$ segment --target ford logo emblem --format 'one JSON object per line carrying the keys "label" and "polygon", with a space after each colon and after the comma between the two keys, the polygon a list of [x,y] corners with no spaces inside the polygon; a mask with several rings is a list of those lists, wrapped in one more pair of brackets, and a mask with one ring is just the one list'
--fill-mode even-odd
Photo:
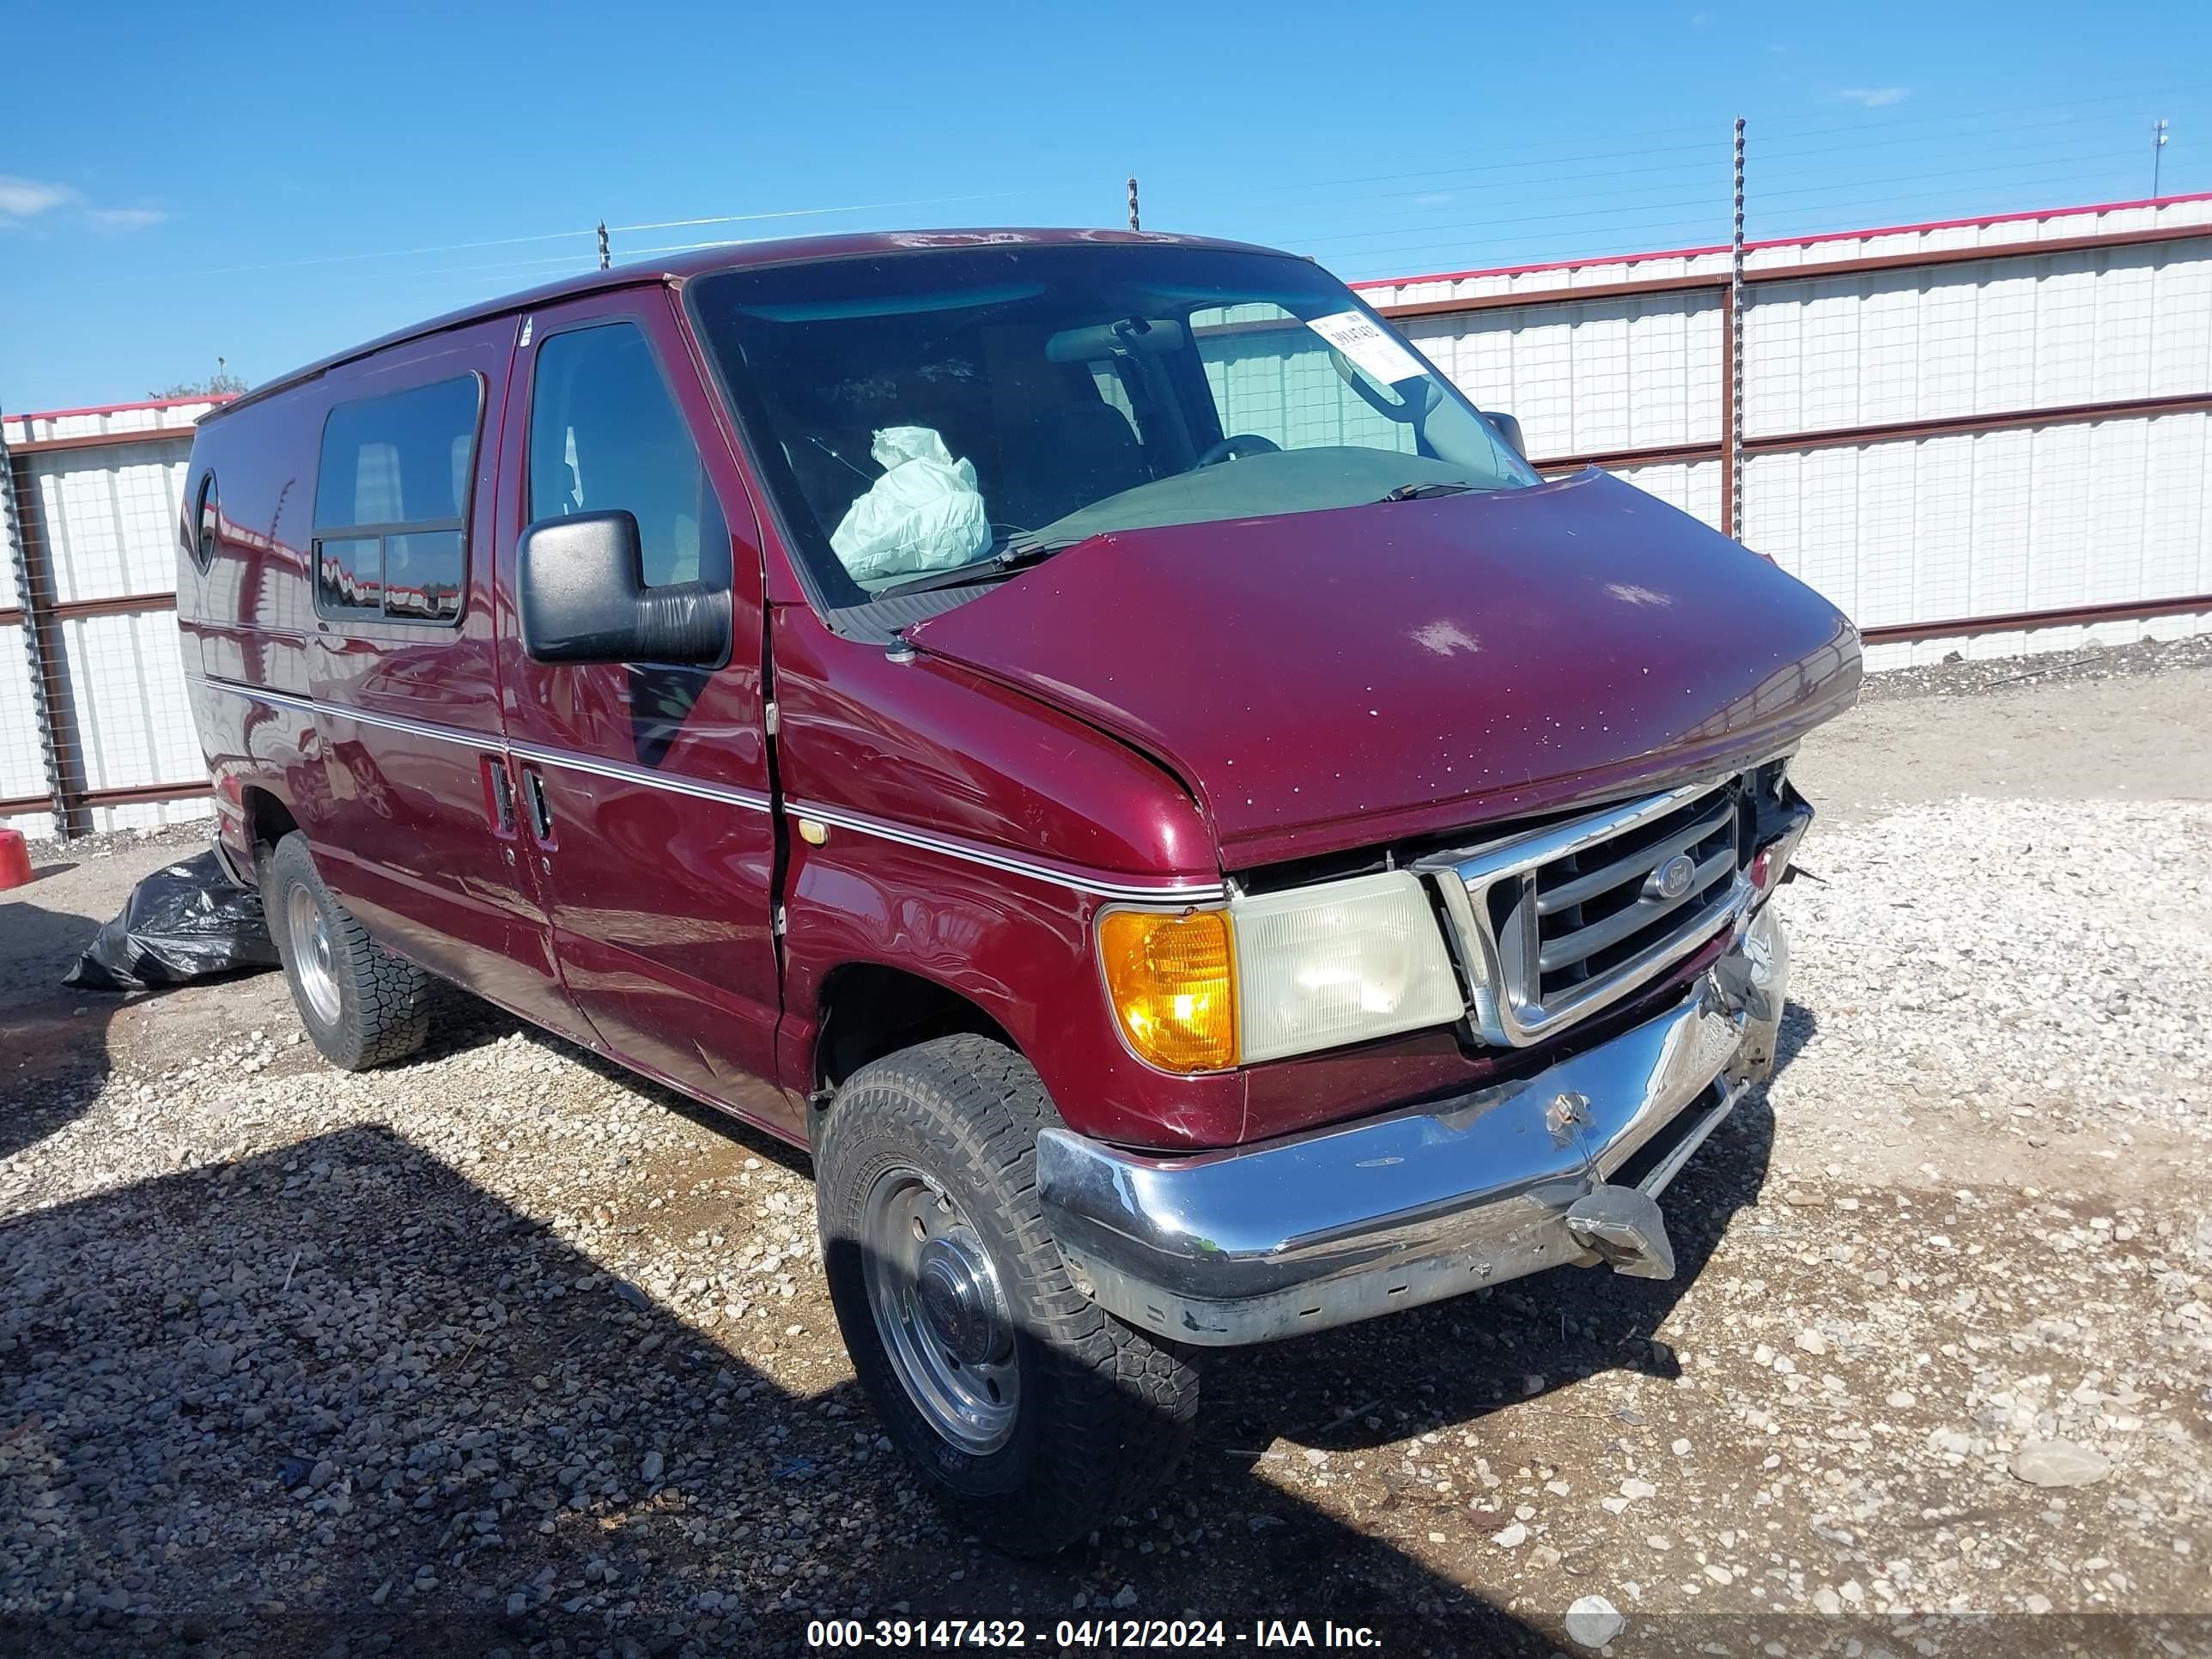
{"label": "ford logo emblem", "polygon": [[1653,872],[1650,885],[1655,896],[1669,901],[1679,899],[1689,891],[1695,875],[1695,862],[1687,854],[1677,854]]}

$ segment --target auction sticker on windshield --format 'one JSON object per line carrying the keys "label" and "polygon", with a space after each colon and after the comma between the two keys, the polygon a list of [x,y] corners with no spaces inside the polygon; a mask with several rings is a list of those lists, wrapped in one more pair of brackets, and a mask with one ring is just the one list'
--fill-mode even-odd
{"label": "auction sticker on windshield", "polygon": [[1306,325],[1348,357],[1355,365],[1385,386],[1425,373],[1422,366],[1395,336],[1374,320],[1356,311],[1343,311],[1309,320]]}

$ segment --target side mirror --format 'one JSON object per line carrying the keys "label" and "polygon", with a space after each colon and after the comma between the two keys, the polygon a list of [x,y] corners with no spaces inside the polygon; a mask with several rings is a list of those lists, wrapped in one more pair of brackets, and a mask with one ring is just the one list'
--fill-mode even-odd
{"label": "side mirror", "polygon": [[1528,459],[1527,447],[1520,423],[1515,416],[1500,411],[1479,410],[1512,449],[1525,460]]}
{"label": "side mirror", "polygon": [[696,582],[645,587],[641,538],[635,515],[619,509],[543,520],[525,530],[518,551],[517,599],[522,641],[531,659],[546,663],[650,663],[711,666],[725,659],[730,633],[729,593]]}

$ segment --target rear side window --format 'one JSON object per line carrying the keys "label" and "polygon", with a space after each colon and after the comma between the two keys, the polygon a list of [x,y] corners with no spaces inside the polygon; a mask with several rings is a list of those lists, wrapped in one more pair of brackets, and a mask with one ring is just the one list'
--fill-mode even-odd
{"label": "rear side window", "polygon": [[345,618],[452,622],[459,617],[466,570],[466,520],[483,392],[482,378],[472,374],[333,408],[323,430],[315,503],[315,557],[318,603],[325,612]]}
{"label": "rear side window", "polygon": [[690,432],[642,330],[633,323],[611,323],[556,333],[540,343],[534,377],[530,434],[528,517],[533,521],[590,511],[627,510],[635,517],[640,531],[643,583],[651,587],[698,580],[718,589],[728,586],[732,574],[729,531]]}

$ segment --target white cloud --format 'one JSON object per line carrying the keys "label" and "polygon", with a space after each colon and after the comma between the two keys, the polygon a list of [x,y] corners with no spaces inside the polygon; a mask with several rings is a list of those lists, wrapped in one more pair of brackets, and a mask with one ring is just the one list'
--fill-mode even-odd
{"label": "white cloud", "polygon": [[1869,109],[1891,106],[1901,103],[1908,95],[1908,89],[1901,87],[1841,88],[1838,95],[1844,100]]}
{"label": "white cloud", "polygon": [[109,229],[132,229],[146,228],[165,222],[170,216],[165,210],[144,208],[94,209],[86,216],[94,225]]}
{"label": "white cloud", "polygon": [[76,193],[67,186],[46,183],[16,176],[0,174],[0,224],[29,218],[75,199]]}

